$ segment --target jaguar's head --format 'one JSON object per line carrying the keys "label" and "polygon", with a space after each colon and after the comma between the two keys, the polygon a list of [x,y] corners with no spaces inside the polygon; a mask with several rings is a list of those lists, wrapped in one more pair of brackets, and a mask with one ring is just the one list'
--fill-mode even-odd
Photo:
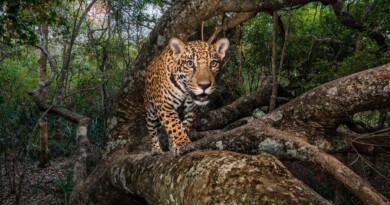
{"label": "jaguar's head", "polygon": [[208,97],[216,89],[216,79],[222,59],[225,57],[225,53],[229,46],[229,41],[225,38],[218,40],[215,44],[211,44],[201,41],[193,41],[186,44],[178,38],[172,38],[169,42],[169,46],[176,64],[175,69],[176,79],[184,84],[186,89],[193,98],[196,104],[201,105],[206,105],[209,101]]}

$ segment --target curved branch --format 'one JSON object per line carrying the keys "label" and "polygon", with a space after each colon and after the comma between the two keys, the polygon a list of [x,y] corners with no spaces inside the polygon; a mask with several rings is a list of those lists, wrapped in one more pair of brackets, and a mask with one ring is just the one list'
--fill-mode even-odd
{"label": "curved branch", "polygon": [[[84,116],[74,112],[68,110],[63,108],[59,108],[48,104],[40,95],[39,91],[43,91],[37,88],[32,92],[29,93],[33,99],[40,109],[47,113],[55,114],[55,115],[63,117],[69,121],[74,123],[78,125],[76,135],[77,144],[77,148],[75,154],[75,163],[73,175],[73,183],[76,184],[81,182],[86,177],[87,173],[86,165],[87,155],[87,150],[89,146],[89,140],[87,136],[87,129],[90,118]],[[42,85],[44,84],[39,84],[38,87]]]}
{"label": "curved branch", "polygon": [[375,68],[364,71],[338,79],[320,86],[307,92],[286,104],[280,107],[264,118],[278,127],[282,127],[297,130],[304,130],[314,135],[331,133],[335,131],[337,127],[346,117],[358,112],[373,109],[384,108],[390,106],[390,64],[386,64]]}

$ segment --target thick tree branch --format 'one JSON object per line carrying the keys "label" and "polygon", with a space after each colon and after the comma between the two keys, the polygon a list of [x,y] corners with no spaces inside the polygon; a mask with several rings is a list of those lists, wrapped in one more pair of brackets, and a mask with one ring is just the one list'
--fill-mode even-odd
{"label": "thick tree branch", "polygon": [[[239,152],[249,152],[255,154],[266,152],[278,157],[297,159],[303,161],[311,161],[320,165],[329,172],[342,183],[365,204],[386,204],[390,203],[387,199],[373,189],[366,181],[343,164],[334,157],[322,151],[317,147],[310,144],[303,138],[306,138],[298,133],[284,132],[273,128],[269,125],[265,124],[260,120],[256,120],[249,124],[226,132],[217,134],[211,137],[201,139],[195,142],[195,147],[199,149],[210,149],[229,150]],[[345,143],[344,148],[350,146]],[[343,150],[343,145],[338,148]]]}
{"label": "thick tree branch", "polygon": [[299,97],[280,107],[273,112],[266,116],[266,119],[273,123],[275,126],[287,128],[304,130],[312,134],[327,134],[335,131],[337,127],[346,117],[358,112],[373,109],[384,108],[390,106],[390,63],[382,66],[351,75],[322,85],[305,93]]}
{"label": "thick tree branch", "polygon": [[[99,186],[105,186],[109,183],[129,196],[136,196],[143,199],[149,204],[266,204],[331,204],[325,200],[302,183],[294,178],[278,160],[272,156],[265,154],[253,156],[223,151],[204,151],[200,152],[194,152],[179,158],[168,155],[153,157],[146,155],[129,155],[118,158],[102,171],[105,181],[96,181],[92,179],[85,181],[86,185],[94,188],[92,192],[99,190]],[[71,197],[71,204],[100,203],[93,200],[95,193],[78,190]]]}
{"label": "thick tree branch", "polygon": [[[272,88],[272,78],[269,76],[265,78],[264,77],[261,88],[256,92],[244,95],[233,102],[225,106],[205,113],[198,113],[194,123],[194,128],[198,131],[202,131],[220,129],[224,128],[227,126],[231,127],[230,123],[235,123],[236,121],[253,115],[254,110],[264,106],[268,105],[270,99],[270,95]],[[288,102],[292,96],[279,85],[278,88],[278,92],[281,96],[276,98],[277,107]]]}
{"label": "thick tree branch", "polygon": [[[328,128],[335,128],[345,116],[368,109],[373,109],[390,105],[390,63],[373,69],[355,74],[329,83],[312,90],[308,92],[264,117],[264,119],[276,127],[293,128],[296,132],[296,136],[291,133],[284,134],[272,128],[267,128],[267,126],[259,126],[261,122],[255,123],[255,122],[225,133],[218,134],[213,137],[199,140],[194,144],[198,148],[206,148],[230,150],[243,152],[248,151],[255,153],[262,151],[268,152],[280,157],[291,157],[302,160],[311,160],[323,166],[347,187],[366,204],[376,203],[377,204],[384,204],[389,203],[386,199],[379,194],[365,181],[333,157],[324,153],[314,146],[309,144],[305,135],[301,135],[300,133],[306,132],[309,137],[317,132],[325,134]],[[330,143],[325,141],[316,141],[318,147],[325,149],[329,149]],[[344,149],[350,146],[346,144],[338,147]],[[307,131],[314,127],[315,131],[307,132]]]}
{"label": "thick tree branch", "polygon": [[[255,156],[247,159],[246,155],[222,152],[215,153],[202,151],[191,153],[179,158],[173,158],[169,153],[154,158],[147,154],[135,155],[129,155],[122,153],[111,155],[107,160],[108,164],[103,163],[92,175],[100,177],[89,177],[82,186],[77,186],[72,195],[72,204],[82,204],[96,200],[96,196],[104,195],[106,200],[113,200],[107,195],[99,192],[109,185],[117,188],[114,193],[120,190],[133,198],[141,198],[150,203],[176,203],[185,204],[193,202],[184,200],[196,199],[197,201],[208,200],[207,202],[214,203],[214,198],[207,195],[211,193],[219,200],[223,201],[227,196],[219,194],[227,194],[232,197],[243,196],[242,191],[249,194],[248,198],[262,199],[257,197],[257,181],[250,180],[252,176],[265,186],[268,180],[275,182],[284,181],[282,172],[276,161],[268,162],[259,166],[274,173],[268,174],[240,164],[242,162],[257,166],[255,162],[248,159],[260,159],[265,156]],[[222,133],[196,141],[195,146],[200,149],[207,149],[230,150],[238,152],[249,152],[253,154],[267,152],[279,157],[291,158],[318,163],[338,179],[360,199],[366,204],[388,204],[388,200],[379,194],[363,179],[357,175],[335,158],[325,153],[316,147],[308,143],[300,134],[284,132],[273,128],[258,119],[250,124]],[[259,188],[267,196],[271,195],[277,200],[273,203],[280,203],[279,196],[274,193],[286,193],[283,184],[275,183],[271,190]],[[299,190],[304,190],[302,194],[306,195],[308,202],[328,203],[312,197],[313,193],[307,192],[306,187]],[[294,190],[289,190],[293,192],[286,198],[288,204],[305,204],[305,201],[290,201],[289,197],[296,198],[302,198],[296,196]],[[226,167],[235,167],[228,175],[235,178],[225,178],[221,175]],[[224,191],[226,186],[235,192]],[[289,184],[289,186],[296,187],[297,185]],[[271,170],[266,167],[271,164]],[[287,196],[282,194],[282,199]],[[249,170],[248,175],[245,170]],[[86,190],[82,189],[87,186]],[[202,186],[201,190],[198,186]]]}

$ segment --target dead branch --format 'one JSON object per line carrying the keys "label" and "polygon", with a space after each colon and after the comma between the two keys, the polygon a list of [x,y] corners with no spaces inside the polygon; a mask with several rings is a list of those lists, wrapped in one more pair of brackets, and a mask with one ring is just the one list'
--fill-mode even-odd
{"label": "dead branch", "polygon": [[[76,157],[73,175],[74,183],[76,184],[82,181],[86,175],[86,169],[87,149],[89,145],[89,141],[87,137],[87,127],[90,119],[89,118],[68,110],[63,108],[54,107],[50,105],[45,101],[41,98],[40,93],[36,92],[40,89],[37,88],[32,92],[29,93],[33,98],[35,102],[41,110],[63,117],[69,121],[74,123],[78,125],[77,131],[76,133],[76,137],[78,144],[76,152]],[[39,84],[38,86],[43,85]]]}

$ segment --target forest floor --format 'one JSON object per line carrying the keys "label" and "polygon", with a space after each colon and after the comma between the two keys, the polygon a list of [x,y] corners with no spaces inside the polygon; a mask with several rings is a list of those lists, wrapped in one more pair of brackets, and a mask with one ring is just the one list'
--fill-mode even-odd
{"label": "forest floor", "polygon": [[[72,189],[72,175],[71,175],[73,166],[71,157],[62,157],[51,160],[49,165],[45,168],[38,168],[38,161],[27,161],[26,163],[11,161],[4,161],[7,162],[0,167],[0,204],[9,205],[7,204],[66,204]],[[21,186],[19,185],[22,180]],[[1,163],[4,163],[3,159]],[[19,197],[19,203],[17,201]]]}

